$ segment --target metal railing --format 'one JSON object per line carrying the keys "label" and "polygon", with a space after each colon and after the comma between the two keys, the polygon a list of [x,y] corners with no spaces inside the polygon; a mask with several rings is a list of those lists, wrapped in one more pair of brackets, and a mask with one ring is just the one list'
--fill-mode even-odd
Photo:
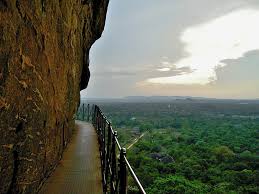
{"label": "metal railing", "polygon": [[[99,148],[101,160],[101,164],[103,187],[103,193],[105,194],[109,193],[110,194],[127,194],[128,186],[128,173],[130,174],[135,183],[139,190],[139,193],[146,194],[146,193],[139,180],[126,157],[126,148],[122,148],[117,138],[117,131],[113,130],[111,123],[108,120],[101,110],[97,105],[93,105],[91,119],[92,117],[92,123],[98,134]],[[87,105],[87,114],[88,113],[87,117],[89,122],[90,114],[90,107],[91,106]],[[85,105],[82,105],[82,112],[86,112],[84,111]],[[85,119],[85,113],[80,116]]]}
{"label": "metal railing", "polygon": [[76,118],[77,120],[88,121],[89,123],[91,115],[90,104],[83,104],[85,103],[81,104],[78,108],[78,110],[76,114]]}

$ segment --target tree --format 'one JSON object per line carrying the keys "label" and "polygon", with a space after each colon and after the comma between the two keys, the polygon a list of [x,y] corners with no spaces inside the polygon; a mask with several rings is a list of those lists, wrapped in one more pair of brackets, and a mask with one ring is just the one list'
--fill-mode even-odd
{"label": "tree", "polygon": [[222,162],[226,160],[230,159],[235,155],[234,153],[229,147],[222,145],[223,146],[219,146],[214,149],[214,153],[219,161]]}
{"label": "tree", "polygon": [[177,194],[181,193],[190,194],[204,194],[208,192],[208,187],[204,184],[198,181],[190,181],[186,179],[182,176],[169,176],[165,178],[157,178],[154,183],[147,192],[153,194]]}

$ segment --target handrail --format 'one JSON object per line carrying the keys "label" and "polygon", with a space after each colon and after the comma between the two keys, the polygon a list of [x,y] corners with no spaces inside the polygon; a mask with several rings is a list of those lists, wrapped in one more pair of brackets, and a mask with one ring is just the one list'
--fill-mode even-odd
{"label": "handrail", "polygon": [[125,160],[130,173],[132,176],[134,180],[137,184],[138,187],[141,192],[141,193],[146,194],[146,193],[138,178],[135,173],[131,166],[126,157],[125,156]]}
{"label": "handrail", "polygon": [[[120,143],[117,137],[117,131],[113,130],[111,123],[108,120],[101,110],[97,105],[93,105],[91,113],[92,123],[98,135],[99,147],[100,154],[101,160],[101,164],[103,187],[103,193],[106,194],[108,193],[113,194],[127,194],[128,184],[128,178],[127,174],[129,173],[133,179],[137,186],[141,194],[146,194],[144,189],[134,171],[126,157],[126,148],[121,147]],[[90,114],[90,106],[88,105],[87,113],[88,113],[87,117],[89,122]],[[85,118],[84,107],[86,106],[83,104],[82,108],[83,110],[82,117]],[[80,118],[80,114],[78,114],[77,117]]]}

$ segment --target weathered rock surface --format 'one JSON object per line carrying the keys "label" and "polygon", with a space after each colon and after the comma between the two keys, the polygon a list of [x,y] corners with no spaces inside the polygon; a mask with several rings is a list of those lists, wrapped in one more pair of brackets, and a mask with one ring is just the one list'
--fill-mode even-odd
{"label": "weathered rock surface", "polygon": [[104,26],[108,0],[0,0],[0,193],[35,193],[42,181],[50,172],[60,159],[63,150],[70,138],[74,124],[74,117],[79,101],[79,91],[87,86],[89,78],[88,59],[89,50],[94,41],[100,37]]}

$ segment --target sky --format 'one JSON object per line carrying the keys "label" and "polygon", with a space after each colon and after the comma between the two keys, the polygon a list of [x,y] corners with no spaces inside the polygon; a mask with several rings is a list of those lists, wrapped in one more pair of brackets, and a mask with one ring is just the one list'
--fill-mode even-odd
{"label": "sky", "polygon": [[110,0],[105,29],[101,37],[92,47],[90,51],[90,64],[91,78],[87,89],[81,91],[81,97],[89,97],[110,98],[128,96],[196,96],[222,98],[259,98],[259,0],[161,0]]}

